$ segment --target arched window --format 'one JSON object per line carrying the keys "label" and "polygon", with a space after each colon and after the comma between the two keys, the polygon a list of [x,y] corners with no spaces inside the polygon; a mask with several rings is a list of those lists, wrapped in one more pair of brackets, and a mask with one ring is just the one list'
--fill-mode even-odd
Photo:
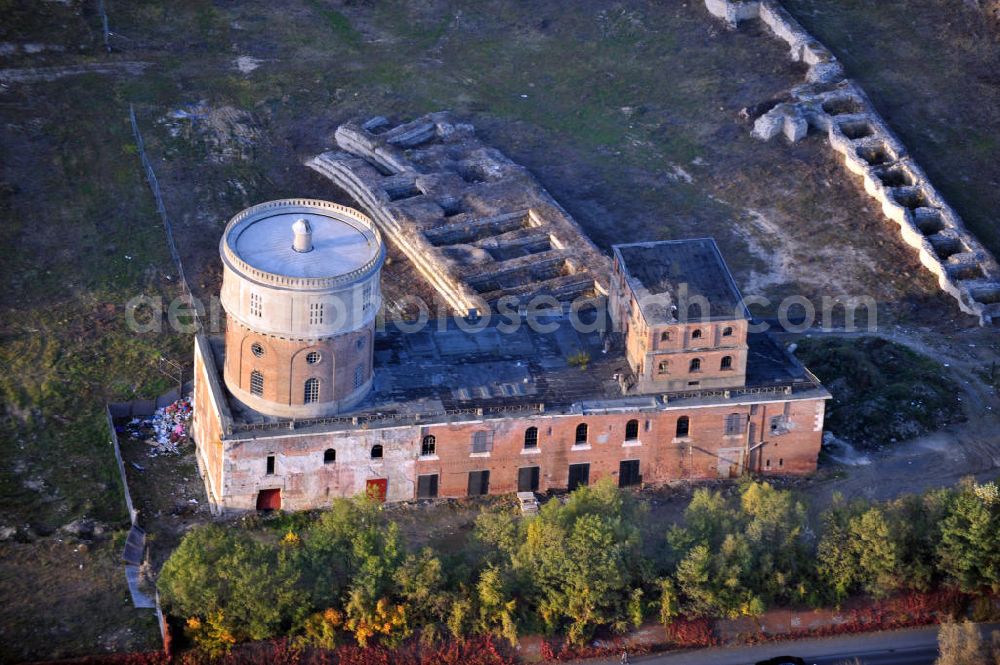
{"label": "arched window", "polygon": [[722,370],[730,370],[733,368],[732,363],[732,356],[725,356],[721,359],[720,368]]}
{"label": "arched window", "polygon": [[304,388],[304,403],[308,404],[318,402],[319,396],[319,379],[315,378],[310,378],[305,381]]}
{"label": "arched window", "polygon": [[588,433],[588,425],[585,423],[581,423],[576,427],[575,438],[575,444],[583,444],[587,443]]}
{"label": "arched window", "polygon": [[660,340],[661,342],[665,342],[670,340],[670,335],[669,331],[663,331],[660,335]]}
{"label": "arched window", "polygon": [[724,337],[728,337],[733,336],[734,332],[733,328],[731,327],[725,327],[722,332],[722,336]]}
{"label": "arched window", "polygon": [[335,449],[330,448],[325,450],[324,455],[324,459],[323,457],[324,464],[328,464],[336,462],[336,453]]}
{"label": "arched window", "polygon": [[702,331],[699,329],[697,329],[692,332],[691,337],[693,339],[701,339],[702,337]]}
{"label": "arched window", "polygon": [[252,395],[259,396],[263,396],[264,382],[264,376],[259,370],[253,370],[250,375],[250,391]]}
{"label": "arched window", "polygon": [[677,420],[676,430],[676,434],[677,438],[686,437],[689,435],[690,428],[689,419],[687,416],[682,416]]}
{"label": "arched window", "polygon": [[537,447],[538,443],[538,428],[533,426],[525,429],[524,440],[524,449],[533,449]]}
{"label": "arched window", "polygon": [[383,458],[383,446],[380,444],[375,444],[371,449],[371,459],[379,459]]}
{"label": "arched window", "polygon": [[421,447],[421,456],[431,456],[435,455],[436,449],[436,437],[433,435],[427,435],[423,437]]}
{"label": "arched window", "polygon": [[701,361],[699,358],[695,358],[690,361],[689,368],[689,372],[693,373],[701,371]]}
{"label": "arched window", "polygon": [[658,374],[669,374],[669,361],[665,360],[661,360],[658,364]]}
{"label": "arched window", "polygon": [[639,421],[636,419],[632,419],[627,422],[625,429],[625,441],[633,441],[638,439],[639,429]]}

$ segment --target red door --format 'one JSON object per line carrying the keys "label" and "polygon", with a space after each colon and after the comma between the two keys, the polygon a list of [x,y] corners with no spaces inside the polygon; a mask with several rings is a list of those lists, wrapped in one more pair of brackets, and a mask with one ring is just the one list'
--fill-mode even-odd
{"label": "red door", "polygon": [[256,504],[256,509],[261,511],[272,510],[279,510],[281,507],[281,500],[280,489],[266,489],[259,491]]}
{"label": "red door", "polygon": [[366,482],[366,494],[370,497],[378,500],[384,502],[387,494],[387,479],[368,479]]}

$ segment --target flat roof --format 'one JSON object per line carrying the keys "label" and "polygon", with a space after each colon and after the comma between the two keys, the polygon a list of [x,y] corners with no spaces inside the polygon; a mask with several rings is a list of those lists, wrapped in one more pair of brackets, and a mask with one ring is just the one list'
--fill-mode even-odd
{"label": "flat roof", "polygon": [[[457,320],[431,321],[425,330],[411,334],[391,326],[375,335],[374,390],[356,409],[335,418],[297,421],[296,431],[320,431],[356,428],[361,421],[372,427],[451,421],[457,422],[539,411],[541,403],[546,414],[587,413],[666,408],[681,405],[695,406],[739,401],[769,401],[830,395],[798,362],[767,334],[750,334],[747,385],[743,388],[694,390],[671,394],[665,402],[661,394],[635,394],[626,389],[635,379],[621,348],[605,351],[601,332],[582,332],[569,316],[537,318],[538,323],[554,328],[546,332],[523,321],[515,332],[503,332],[495,324],[472,332]],[[247,427],[265,432],[286,429],[288,421],[245,410],[234,400],[229,400],[238,437],[245,439]],[[223,340],[215,337],[212,344],[217,367],[223,367]],[[586,368],[582,370],[578,359],[587,357]],[[596,315],[607,321],[605,312]]]}
{"label": "flat roof", "polygon": [[[636,243],[614,245],[613,250],[635,295],[644,318],[649,325],[705,320],[749,319],[750,315],[737,286],[714,240],[710,238]],[[708,302],[707,312],[701,311],[701,302]]]}
{"label": "flat roof", "polygon": [[[270,274],[296,278],[333,278],[359,270],[370,264],[379,254],[381,241],[371,228],[347,215],[341,215],[335,210],[305,205],[289,205],[264,208],[232,223],[227,230],[225,240],[230,250],[240,259],[253,268]],[[300,219],[306,220],[312,228],[312,251],[298,252],[293,247],[293,224]]]}

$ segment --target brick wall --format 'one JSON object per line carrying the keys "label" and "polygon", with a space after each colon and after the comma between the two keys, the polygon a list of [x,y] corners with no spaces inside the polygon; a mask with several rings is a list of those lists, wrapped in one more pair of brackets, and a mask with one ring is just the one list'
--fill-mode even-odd
{"label": "brick wall", "polygon": [[[415,499],[419,475],[437,475],[439,497],[465,497],[468,493],[470,472],[489,470],[489,494],[517,491],[518,469],[538,466],[538,491],[567,488],[571,464],[589,464],[589,482],[608,477],[618,481],[622,461],[635,460],[643,482],[655,484],[682,479],[711,479],[741,474],[748,440],[751,446],[766,440],[750,458],[752,467],[764,474],[804,474],[814,471],[821,441],[823,399],[771,402],[604,415],[533,415],[525,417],[314,434],[290,433],[227,441],[224,505],[234,509],[252,509],[259,489],[281,489],[284,509],[322,508],[335,496],[351,496],[365,491],[369,480],[386,480],[387,500]],[[473,452],[475,432],[487,432],[488,451]],[[537,448],[525,449],[525,429],[538,427]],[[421,443],[428,434],[435,439],[433,455],[421,455]],[[626,427],[629,420],[638,420],[638,437],[626,442]],[[577,426],[587,424],[587,442],[576,444]],[[688,417],[688,435],[678,436],[678,419]],[[275,455],[275,473],[266,475],[266,456]],[[739,432],[727,433],[727,416],[734,416]],[[324,450],[336,449],[336,462],[324,463]],[[371,454],[373,445],[382,445],[383,457],[373,460]],[[780,418],[777,430],[771,431],[771,418]]]}

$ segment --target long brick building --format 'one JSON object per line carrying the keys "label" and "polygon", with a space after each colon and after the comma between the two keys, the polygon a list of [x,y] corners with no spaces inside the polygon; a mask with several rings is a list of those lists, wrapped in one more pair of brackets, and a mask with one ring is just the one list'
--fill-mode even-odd
{"label": "long brick building", "polygon": [[196,337],[194,430],[200,466],[213,508],[218,511],[278,508],[296,510],[324,506],[334,497],[370,492],[391,500],[566,489],[611,476],[623,487],[676,480],[737,477],[747,471],[762,474],[806,474],[815,470],[821,442],[826,389],[767,334],[748,332],[751,317],[715,243],[709,239],[616,245],[609,294],[571,310],[508,310],[508,314],[378,326],[379,273],[385,252],[377,229],[358,211],[317,200],[290,200],[263,204],[238,214],[227,227],[221,243],[226,337]]}

